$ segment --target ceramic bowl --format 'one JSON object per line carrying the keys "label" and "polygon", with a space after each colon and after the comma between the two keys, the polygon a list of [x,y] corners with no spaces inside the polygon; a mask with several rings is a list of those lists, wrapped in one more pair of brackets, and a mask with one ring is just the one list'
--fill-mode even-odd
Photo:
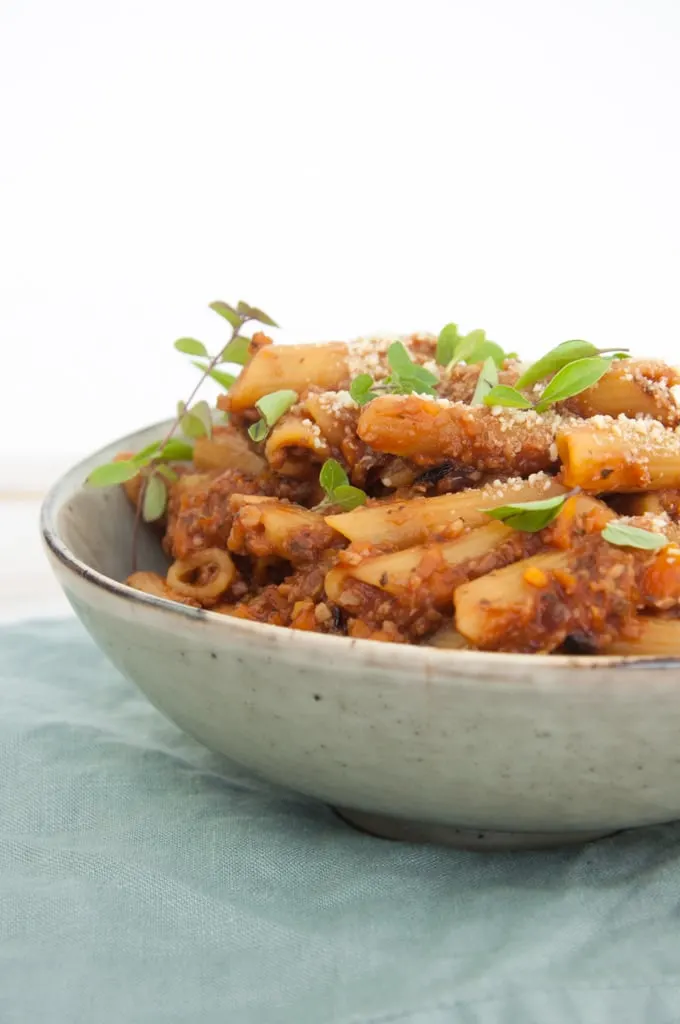
{"label": "ceramic bowl", "polygon": [[[82,487],[89,470],[122,450],[138,449],[163,435],[160,424],[120,440],[74,468],[57,483],[43,504],[42,530],[50,562],[73,608],[104,653],[164,714],[212,750],[224,754],[263,777],[326,802],[356,826],[385,837],[451,843],[470,848],[538,847],[588,839],[626,828],[680,818],[680,661],[616,657],[531,656],[442,650],[319,635],[249,622],[186,607],[135,591],[122,583],[129,571],[133,514],[120,488],[93,491]],[[163,571],[167,563],[154,532],[142,530],[139,567]]]}

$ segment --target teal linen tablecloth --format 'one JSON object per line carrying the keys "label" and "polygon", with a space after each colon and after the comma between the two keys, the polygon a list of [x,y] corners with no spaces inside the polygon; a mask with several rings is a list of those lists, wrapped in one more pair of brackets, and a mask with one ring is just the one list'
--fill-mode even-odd
{"label": "teal linen tablecloth", "polygon": [[382,842],[346,828],[327,808],[254,779],[242,769],[212,755],[167,722],[107,663],[75,621],[29,624],[0,631],[0,1024],[506,1024],[669,1024],[680,1021],[680,826],[665,826],[612,838],[581,849],[531,854],[486,855]]}

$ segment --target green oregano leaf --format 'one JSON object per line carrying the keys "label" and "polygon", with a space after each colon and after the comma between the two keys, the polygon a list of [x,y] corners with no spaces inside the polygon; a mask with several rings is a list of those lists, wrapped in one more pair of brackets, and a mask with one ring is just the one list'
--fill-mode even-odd
{"label": "green oregano leaf", "polygon": [[226,303],[221,301],[215,301],[209,304],[209,308],[217,313],[229,322],[232,327],[236,329],[240,328],[243,322],[243,318],[239,314],[233,307]]}
{"label": "green oregano leaf", "polygon": [[445,326],[441,331],[438,337],[435,359],[438,364],[442,366],[447,366],[453,361],[455,350],[460,340],[460,336],[458,330],[458,325],[451,323]]}
{"label": "green oregano leaf", "polygon": [[377,392],[373,391],[374,381],[370,374],[366,373],[362,373],[352,380],[349,387],[349,392],[354,401],[361,406],[367,403],[377,396]]}
{"label": "green oregano leaf", "polygon": [[582,359],[604,354],[608,352],[615,352],[614,358],[626,358],[626,352],[616,349],[599,349],[590,342],[574,339],[562,343],[552,349],[538,360],[527,368],[517,382],[517,388],[527,388],[557,372],[570,363]]}
{"label": "green oregano leaf", "polygon": [[498,373],[495,361],[492,356],[488,356],[482,364],[476,386],[471,401],[471,406],[483,404],[485,398],[498,383]]}
{"label": "green oregano leaf", "polygon": [[601,534],[602,538],[612,545],[631,547],[646,550],[657,550],[668,545],[669,541],[665,536],[637,527],[618,522],[614,520],[605,526]]}
{"label": "green oregano leaf", "polygon": [[251,319],[268,326],[278,327],[278,325],[274,320],[261,310],[256,307],[251,306],[245,302],[239,301],[237,308],[237,313],[244,319]]}
{"label": "green oregano leaf", "polygon": [[338,487],[348,485],[349,482],[347,474],[341,464],[335,459],[331,458],[326,460],[321,469],[319,476],[319,483],[328,496],[333,494]]}
{"label": "green oregano leaf", "polygon": [[484,338],[474,345],[467,356],[464,360],[467,364],[472,364],[482,362],[488,358],[491,357],[497,367],[501,367],[507,358],[506,354],[498,344]]}
{"label": "green oregano leaf", "polygon": [[260,399],[254,404],[263,417],[256,423],[251,425],[248,431],[252,441],[261,442],[266,438],[271,428],[298,400],[298,393],[288,388],[267,394]]}
{"label": "green oregano leaf", "polygon": [[366,503],[367,497],[366,493],[361,489],[351,485],[341,485],[334,490],[332,502],[343,509],[343,511],[350,511]]}
{"label": "green oregano leaf", "polygon": [[140,468],[134,459],[113,461],[102,465],[93,470],[86,479],[86,484],[93,487],[106,487],[121,484],[137,476]]}
{"label": "green oregano leaf", "polygon": [[523,409],[529,409],[533,408],[532,403],[515,388],[505,385],[498,385],[494,387],[483,397],[483,403],[489,406],[499,406]]}
{"label": "green oregano leaf", "polygon": [[596,356],[574,360],[561,368],[555,375],[543,391],[536,405],[536,410],[542,412],[551,405],[575,396],[592,386],[605,374],[611,365],[613,359]]}
{"label": "green oregano leaf", "polygon": [[192,461],[194,454],[193,444],[174,438],[167,441],[159,455],[158,458],[168,461]]}
{"label": "green oregano leaf", "polygon": [[479,509],[493,519],[500,521],[518,531],[534,533],[542,529],[557,517],[565,502],[572,495],[569,493],[555,497],[536,501],[509,504],[494,508]]}
{"label": "green oregano leaf", "polygon": [[166,485],[163,479],[158,475],[153,473],[146,482],[142,506],[142,518],[147,522],[152,522],[159,519],[164,515],[167,505],[167,500],[168,494]]}
{"label": "green oregano leaf", "polygon": [[324,506],[331,505],[340,507],[346,512],[366,503],[367,497],[364,491],[349,484],[347,473],[338,461],[334,459],[329,459],[324,462],[319,475],[319,482],[326,495]]}
{"label": "green oregano leaf", "polygon": [[199,356],[209,358],[208,353],[203,343],[193,338],[186,337],[181,338],[174,342],[174,347],[179,351],[188,355]]}
{"label": "green oregano leaf", "polygon": [[195,360],[192,360],[192,364],[210,377],[227,390],[229,390],[237,378],[232,375],[214,368]]}
{"label": "green oregano leaf", "polygon": [[249,436],[254,442],[259,443],[263,442],[268,437],[269,429],[264,419],[260,419],[249,426],[248,431]]}
{"label": "green oregano leaf", "polygon": [[247,363],[250,343],[250,339],[241,335],[237,335],[231,339],[220,354],[220,362],[244,365]]}
{"label": "green oregano leaf", "polygon": [[435,386],[438,382],[438,377],[430,371],[411,360],[403,342],[397,341],[391,344],[387,353],[387,360],[392,372],[385,384],[391,392],[400,394],[421,393],[436,396]]}

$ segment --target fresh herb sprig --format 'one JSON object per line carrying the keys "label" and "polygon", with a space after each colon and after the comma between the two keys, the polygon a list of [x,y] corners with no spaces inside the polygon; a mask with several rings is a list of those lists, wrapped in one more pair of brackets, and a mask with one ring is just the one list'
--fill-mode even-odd
{"label": "fresh herb sprig", "polygon": [[207,402],[192,403],[208,376],[227,388],[236,379],[216,369],[221,362],[244,366],[248,357],[249,340],[240,333],[247,323],[254,321],[264,325],[276,327],[275,321],[261,310],[241,301],[234,307],[222,301],[210,303],[211,309],[227,320],[231,327],[231,334],[226,344],[214,356],[210,356],[202,342],[192,338],[182,338],[175,342],[175,348],[185,354],[207,358],[207,363],[192,362],[202,371],[200,378],[186,401],[178,404],[176,416],[164,439],[149,446],[129,459],[113,461],[96,468],[87,478],[86,484],[95,487],[103,487],[126,482],[141,474],[142,478],[135,522],[132,562],[136,565],[136,545],[139,517],[150,522],[162,517],[167,507],[168,492],[167,485],[177,475],[163,462],[174,461],[190,461],[193,456],[193,446],[173,437],[180,428],[187,436],[195,438],[211,435],[212,417]]}
{"label": "fresh herb sprig", "polygon": [[524,409],[534,409],[538,412],[543,412],[551,406],[581,393],[596,384],[611,366],[614,357],[593,356],[574,360],[562,366],[545,388],[535,404],[525,397],[517,387],[501,385],[488,392],[484,399],[485,404],[492,406],[503,406]]}
{"label": "fresh herb sprig", "polygon": [[486,396],[494,387],[498,386],[498,379],[499,381],[497,366],[492,356],[488,356],[482,365],[473,395],[470,403],[472,406],[483,404]]}
{"label": "fresh herb sprig", "polygon": [[332,506],[340,507],[344,511],[350,511],[366,503],[367,496],[364,491],[350,484],[347,474],[339,462],[332,458],[325,461],[320,471],[319,482],[324,491],[326,496],[323,502],[317,508],[317,512]]}
{"label": "fresh herb sprig", "polygon": [[569,364],[575,361],[593,357],[611,354],[613,359],[627,358],[627,349],[599,349],[591,343],[583,340],[570,340],[562,343],[552,349],[538,360],[527,368],[517,381],[516,388],[527,388],[556,373]]}
{"label": "fresh herb sprig", "polygon": [[436,397],[435,385],[439,383],[437,375],[411,360],[408,352],[402,342],[396,341],[389,346],[387,353],[387,361],[391,371],[390,375],[377,383],[368,373],[359,374],[350,384],[349,393],[358,405],[363,405],[382,394],[406,394],[417,393]]}
{"label": "fresh herb sprig", "polygon": [[449,370],[455,363],[462,362],[469,364],[482,362],[488,358],[492,358],[496,366],[500,367],[506,359],[511,358],[513,354],[506,354],[498,344],[486,338],[485,330],[476,329],[463,336],[459,334],[458,326],[451,322],[443,328],[438,337],[435,358],[437,363]]}
{"label": "fresh herb sprig", "polygon": [[284,389],[267,394],[257,401],[255,405],[262,417],[248,428],[249,435],[254,442],[261,442],[265,440],[274,424],[298,401],[298,394],[294,390]]}

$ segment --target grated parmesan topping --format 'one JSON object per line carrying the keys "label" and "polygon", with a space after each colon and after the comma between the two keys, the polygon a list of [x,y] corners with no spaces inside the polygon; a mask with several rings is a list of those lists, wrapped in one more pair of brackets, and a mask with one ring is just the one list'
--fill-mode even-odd
{"label": "grated parmesan topping", "polygon": [[388,375],[389,371],[386,360],[387,351],[392,343],[396,340],[401,340],[412,358],[412,354],[408,347],[407,338],[391,336],[371,336],[358,338],[348,344],[348,370],[351,378],[363,373],[368,373],[375,379],[382,379]]}
{"label": "grated parmesan topping", "polygon": [[547,491],[554,482],[554,478],[545,472],[532,473],[528,478],[516,477],[505,479],[497,479],[486,484],[482,489],[491,499],[501,500],[507,496],[509,491],[520,492],[524,490],[528,484],[537,489]]}
{"label": "grated parmesan topping", "polygon": [[330,412],[339,413],[345,410],[358,408],[357,404],[352,397],[349,391],[344,390],[338,391],[328,391],[320,394],[318,400],[320,405]]}
{"label": "grated parmesan topping", "polygon": [[325,449],[326,445],[321,436],[321,431],[319,425],[315,423],[309,418],[304,418],[300,421],[302,425],[309,429],[313,436],[312,442],[314,450]]}

